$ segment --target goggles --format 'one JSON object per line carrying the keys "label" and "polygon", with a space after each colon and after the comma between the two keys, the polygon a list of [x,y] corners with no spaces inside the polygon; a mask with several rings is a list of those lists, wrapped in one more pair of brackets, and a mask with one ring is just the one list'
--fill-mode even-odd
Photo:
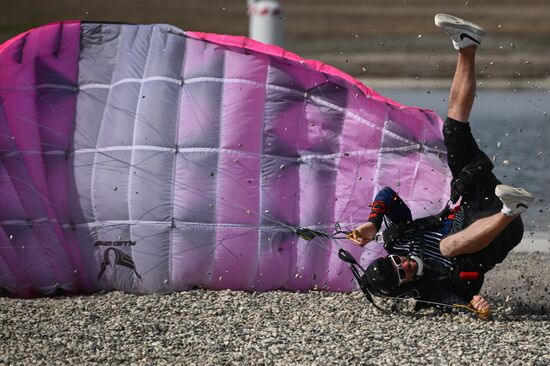
{"label": "goggles", "polygon": [[403,283],[407,276],[407,273],[405,269],[400,266],[404,263],[403,262],[400,256],[394,255],[390,255],[388,256],[396,268],[399,280],[398,285],[399,286]]}

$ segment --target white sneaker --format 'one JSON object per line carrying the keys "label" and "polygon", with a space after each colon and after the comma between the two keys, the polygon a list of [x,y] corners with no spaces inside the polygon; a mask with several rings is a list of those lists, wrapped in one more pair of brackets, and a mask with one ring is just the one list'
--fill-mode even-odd
{"label": "white sneaker", "polygon": [[496,196],[502,201],[503,207],[501,211],[504,215],[509,216],[513,216],[521,213],[527,210],[530,205],[534,202],[534,198],[532,194],[521,188],[517,188],[502,184],[496,186],[495,191]]}
{"label": "white sneaker", "polygon": [[483,37],[486,33],[485,30],[475,24],[454,16],[440,13],[435,15],[434,20],[436,26],[443,29],[450,35],[454,48],[457,50],[470,46],[479,46]]}

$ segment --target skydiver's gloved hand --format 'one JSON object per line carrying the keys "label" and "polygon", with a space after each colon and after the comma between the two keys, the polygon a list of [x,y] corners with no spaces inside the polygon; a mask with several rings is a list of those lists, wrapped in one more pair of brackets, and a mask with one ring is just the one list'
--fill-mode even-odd
{"label": "skydiver's gloved hand", "polygon": [[478,314],[480,318],[485,319],[489,317],[490,313],[490,305],[488,301],[483,297],[480,295],[475,295],[471,301],[469,305],[472,308],[477,311]]}
{"label": "skydiver's gloved hand", "polygon": [[378,230],[373,222],[367,222],[354,230],[350,233],[349,238],[351,240],[357,245],[363,247],[369,242],[375,239]]}

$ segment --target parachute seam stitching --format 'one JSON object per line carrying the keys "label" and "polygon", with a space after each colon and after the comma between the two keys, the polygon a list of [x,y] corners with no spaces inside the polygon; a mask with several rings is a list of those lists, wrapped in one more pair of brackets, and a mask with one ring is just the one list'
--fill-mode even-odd
{"label": "parachute seam stitching", "polygon": [[[142,224],[156,225],[161,224],[171,224],[171,221],[138,220],[107,220],[100,223],[95,221],[91,221],[76,223],[61,223],[60,226],[64,228],[79,227],[85,226],[92,227],[97,226],[129,224],[131,225]],[[243,227],[276,229],[280,229],[285,232],[288,232],[288,228],[277,225],[259,225],[242,224],[220,223],[212,223],[190,222],[179,221],[174,223],[178,225],[222,227]],[[4,221],[0,221],[0,225],[16,225],[27,226],[30,222],[26,220],[6,220]],[[51,223],[59,223],[59,220],[52,220],[47,217],[42,218],[30,221],[34,224]],[[326,229],[327,225],[308,225],[303,227],[317,230],[318,229]],[[355,223],[347,223],[341,222],[340,225],[352,225]]]}
{"label": "parachute seam stitching", "polygon": [[[382,154],[377,154],[377,158],[376,169],[374,176],[374,180],[373,191],[372,196],[374,197],[375,196],[377,191],[380,190],[379,178],[380,174],[380,167],[382,164]],[[384,122],[383,127],[381,130],[380,140],[379,144],[380,148],[380,152],[383,147],[384,135],[385,137],[387,119],[387,115],[386,113],[386,118],[384,118]],[[387,218],[387,216],[384,217]]]}
{"label": "parachute seam stitching", "polygon": [[[180,115],[181,109],[183,88],[185,88],[185,83],[181,81],[184,80],[184,71],[187,53],[187,42],[185,41],[183,53],[184,52],[181,63],[180,72],[181,79],[179,83],[180,87],[178,90],[178,95],[176,119],[175,140],[176,152],[174,155],[172,182],[171,200],[173,203],[175,198],[177,162],[179,149],[179,139]],[[172,226],[170,230],[169,249],[169,257],[170,259],[168,264],[169,268],[168,270],[169,282],[172,278],[173,252],[173,237],[174,229]],[[171,220],[170,224],[176,226],[174,214],[175,210],[175,205],[172,205],[170,214]],[[170,287],[171,283],[167,286]]]}
{"label": "parachute seam stitching", "polygon": [[[35,179],[30,177],[30,182],[34,185],[33,189],[37,193],[39,204],[49,218],[51,213],[53,217],[57,220],[57,216],[53,207],[51,200],[50,185],[48,180],[48,176],[44,168],[46,163],[43,155],[40,159],[40,163],[42,167],[42,171],[40,175],[44,177],[43,193],[36,186]],[[71,267],[74,267],[73,258],[69,250],[65,237],[62,232],[58,232],[61,228],[54,225],[48,228],[52,238],[51,248],[55,250],[61,249],[62,253],[71,263]],[[56,283],[53,288],[54,292],[59,284],[60,277],[64,277],[65,268],[56,269],[52,256],[49,246],[50,245],[38,244],[38,246],[47,259],[45,266],[49,267],[52,277]],[[44,145],[44,134],[43,129],[38,128],[38,141],[42,149]],[[27,44],[27,37],[32,33],[28,32],[23,38],[23,44],[21,50],[21,58],[19,64],[23,64],[23,49]],[[34,114],[37,121],[41,119],[40,111],[35,104]],[[23,165],[27,173],[31,173],[32,169],[24,161]],[[70,274],[71,282],[78,281],[78,277],[75,278],[74,273]],[[42,29],[33,32],[33,35],[40,35]],[[36,60],[42,59],[45,55],[36,55]],[[38,93],[33,93],[36,99],[40,98]],[[36,65],[33,63],[32,67],[36,73]],[[27,209],[24,209],[25,213],[28,214]],[[35,60],[28,60],[29,63]],[[50,291],[52,292],[51,286],[49,286]],[[10,181],[14,180],[10,176]],[[33,233],[32,237],[37,237]],[[18,197],[20,202],[22,198]],[[56,29],[58,31],[59,25]]]}
{"label": "parachute seam stitching", "polygon": [[[315,159],[332,159],[344,156],[364,155],[366,153],[391,152],[418,150],[420,144],[413,144],[408,146],[394,147],[385,147],[378,149],[369,149],[353,151],[347,151],[342,153],[328,154],[314,154],[304,155],[300,158],[283,155],[273,154],[264,154],[262,155],[281,159],[293,162],[297,162]],[[111,151],[142,150],[149,150],[165,152],[174,152],[174,148],[148,145],[141,145],[131,146],[121,145],[94,149],[90,148],[76,149],[69,152],[74,155],[81,154],[102,153]],[[203,148],[194,147],[190,148],[177,149],[180,152],[216,152],[221,151],[232,154],[243,156],[259,156],[261,154],[244,151],[231,149]],[[40,151],[34,150],[28,150],[26,151],[12,151],[2,156],[5,158],[21,155],[33,155],[37,154],[50,155],[64,155],[68,152],[61,150]],[[438,150],[434,149],[434,152],[441,152]]]}
{"label": "parachute seam stitching", "polygon": [[311,96],[311,98],[319,103],[324,105],[335,110],[340,111],[344,113],[357,121],[367,125],[367,126],[383,132],[396,139],[403,142],[409,143],[413,143],[415,142],[392,132],[386,130],[375,124],[356,114],[352,112],[347,111],[343,108],[327,101],[319,97]]}
{"label": "parachute seam stitching", "polygon": [[[298,263],[300,259],[299,251],[299,247],[300,237],[296,237],[296,244],[293,251],[291,251],[293,257],[290,262],[288,278],[286,285],[288,288],[288,284],[293,282],[297,277],[299,270]],[[298,122],[298,128],[305,123],[307,118],[306,114],[308,98],[314,99],[308,93],[307,89],[299,93],[303,99],[301,100],[302,108],[300,116],[300,120]],[[302,227],[301,215],[301,211],[302,207],[299,199],[295,200],[297,208],[298,217],[297,218],[298,223],[298,227]],[[297,171],[298,181],[298,186],[296,192],[299,192],[297,197],[300,197],[302,184],[302,177],[299,166]],[[296,150],[298,153],[298,141],[296,138]],[[290,271],[292,271],[296,273],[293,277]],[[305,183],[309,183],[309,177],[308,177]],[[276,90],[280,90],[281,86],[274,89]],[[293,89],[288,89],[293,91]]]}
{"label": "parachute seam stitching", "polygon": [[[94,157],[93,161],[92,170],[90,178],[90,201],[93,214],[93,217],[97,219],[98,215],[95,207],[94,188],[94,184],[96,172],[97,160],[98,154],[94,152]],[[95,146],[98,147],[101,137],[101,133],[105,124],[105,116],[107,109],[109,105],[109,99],[111,96],[111,90],[110,88],[105,99],[105,107],[104,107]],[[112,81],[116,71],[118,63],[115,61],[118,61],[121,47],[121,41],[122,35],[119,33],[117,37],[117,46],[115,60],[111,75],[111,81]],[[79,90],[82,90],[81,86]]]}
{"label": "parachute seam stitching", "polygon": [[[344,130],[344,126],[346,118],[347,102],[347,97],[346,100],[346,107],[343,111],[339,111],[341,116],[340,125],[340,130],[338,136],[338,151],[341,152],[342,150],[342,143],[343,139],[342,137]],[[347,203],[340,216],[337,220],[337,201],[333,200],[332,204],[333,222],[339,223],[343,216],[348,206]],[[338,165],[335,161],[334,168],[335,173],[334,182],[334,196],[336,199],[336,196],[339,178],[339,172]],[[326,262],[325,264],[327,269],[324,280],[323,287],[326,286],[328,287],[329,280],[330,256],[327,256]],[[331,240],[329,242],[330,252],[333,252],[333,248],[336,247],[342,248],[337,241]],[[367,152],[363,150],[363,154],[367,154]],[[357,171],[360,168],[356,167]],[[350,91],[348,89],[348,96]],[[312,97],[313,100],[316,97]],[[348,203],[350,201],[348,198]]]}
{"label": "parachute seam stitching", "polygon": [[[267,101],[268,87],[268,82],[270,73],[271,63],[271,57],[267,65],[265,76],[265,81],[262,86],[264,90],[264,106],[262,114],[262,127],[260,131],[259,137],[260,143],[259,158],[258,203],[258,210],[259,214],[258,217],[259,221],[257,226],[261,229],[263,218],[262,211],[263,197],[262,193],[263,189],[262,168],[264,153],[264,138],[266,119],[266,110],[265,106]],[[256,263],[255,274],[258,274],[261,243],[262,235],[262,231],[258,229],[258,237],[256,251]],[[255,286],[253,279],[252,286]]]}
{"label": "parachute seam stitching", "polygon": [[[132,170],[134,167],[135,149],[130,149],[131,153],[129,171],[127,196],[128,198],[128,216],[130,220],[132,217],[132,212],[131,208],[133,195],[131,194],[133,177]],[[136,137],[137,132],[138,128],[139,119],[142,100],[141,95],[142,97],[144,83],[141,83],[139,92],[138,97],[138,101],[136,107],[136,111],[134,121],[134,126],[132,142],[132,146],[135,145]],[[148,69],[149,62],[153,45],[153,39],[155,35],[157,27],[153,26],[151,33],[149,37],[149,44],[147,52],[146,57],[145,63],[143,71],[143,78],[146,74]],[[135,41],[138,35],[141,26],[138,26],[134,34],[131,44],[132,48]],[[133,283],[137,282],[136,281],[136,271],[132,272]],[[132,239],[132,232],[133,231],[129,230],[129,235],[131,241]],[[130,251],[133,255],[133,250],[131,247]]]}
{"label": "parachute seam stitching", "polygon": [[[220,97],[219,114],[218,137],[217,145],[221,147],[222,137],[223,111],[225,92],[224,84],[225,78],[222,78],[220,89]],[[217,231],[214,234],[214,246],[211,253],[213,257],[218,250]],[[214,202],[216,202],[216,197],[218,197],[220,179],[216,178],[215,187]],[[210,279],[211,284],[214,277],[214,270],[216,269],[215,262],[213,261],[211,262]],[[225,75],[226,61],[226,52],[225,49],[222,53],[223,59],[223,65],[222,67],[223,75]],[[218,152],[216,160],[216,172],[219,168],[220,164],[220,153]],[[218,205],[214,205],[214,218],[216,219],[218,215]],[[219,277],[221,282],[223,275]]]}

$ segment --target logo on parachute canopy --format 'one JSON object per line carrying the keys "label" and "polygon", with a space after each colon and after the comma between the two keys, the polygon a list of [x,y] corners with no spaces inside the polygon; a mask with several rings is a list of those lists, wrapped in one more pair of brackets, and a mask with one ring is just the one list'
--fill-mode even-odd
{"label": "logo on parachute canopy", "polygon": [[124,240],[126,241],[97,241],[93,244],[96,246],[131,246],[136,245],[136,241]]}
{"label": "logo on parachute canopy", "polygon": [[124,253],[121,249],[110,247],[104,251],[99,273],[98,276],[98,281],[101,278],[108,266],[114,267],[119,266],[125,267],[132,270],[141,281],[141,277],[137,271],[131,255]]}

